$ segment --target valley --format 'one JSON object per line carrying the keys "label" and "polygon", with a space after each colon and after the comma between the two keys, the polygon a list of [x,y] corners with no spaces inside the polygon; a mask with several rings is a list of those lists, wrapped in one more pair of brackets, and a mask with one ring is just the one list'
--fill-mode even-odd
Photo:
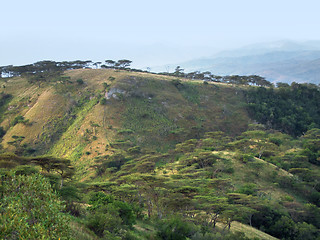
{"label": "valley", "polygon": [[[188,78],[184,75],[160,74],[133,70],[125,66],[120,68],[80,69],[66,70],[56,75],[45,76],[40,83],[36,74],[0,78],[1,93],[0,120],[1,152],[0,156],[2,207],[18,212],[22,203],[33,205],[26,199],[10,203],[9,199],[20,199],[9,190],[22,187],[14,180],[37,183],[36,178],[40,179],[47,190],[43,190],[57,195],[49,197],[57,204],[57,212],[63,221],[69,222],[64,229],[57,219],[57,233],[60,239],[268,239],[319,239],[320,217],[320,167],[320,114],[319,109],[320,89],[316,84],[281,84],[277,86],[255,86],[238,82],[223,82]],[[13,236],[12,223],[24,218],[28,220],[29,225],[21,227],[20,236],[26,236],[33,222],[38,224],[39,232],[46,228],[39,219],[27,213],[16,218],[0,210],[0,232]],[[65,207],[58,207],[60,199]],[[70,235],[63,236],[64,231]]]}

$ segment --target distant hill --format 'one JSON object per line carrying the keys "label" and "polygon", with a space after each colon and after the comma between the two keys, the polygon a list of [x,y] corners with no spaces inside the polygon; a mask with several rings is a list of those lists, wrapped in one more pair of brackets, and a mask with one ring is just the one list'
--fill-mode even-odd
{"label": "distant hill", "polygon": [[318,84],[320,83],[320,43],[316,41],[301,43],[302,44],[286,41],[281,41],[281,42],[251,45],[243,48],[230,51],[225,51],[211,57],[198,59],[178,64],[188,72],[191,71],[210,71],[215,74],[220,75],[250,75],[254,74],[263,76],[268,80],[274,82],[285,82],[289,83],[294,82],[306,82]]}

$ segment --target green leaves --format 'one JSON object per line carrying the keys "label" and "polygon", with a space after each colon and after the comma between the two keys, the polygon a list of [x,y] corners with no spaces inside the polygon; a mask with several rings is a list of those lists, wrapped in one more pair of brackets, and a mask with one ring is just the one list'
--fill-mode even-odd
{"label": "green leaves", "polygon": [[63,210],[63,206],[45,178],[38,174],[34,174],[29,176],[19,175],[11,175],[1,176],[4,178],[2,191],[3,196],[0,200],[0,239],[5,238],[38,239],[56,239],[60,237],[60,239],[69,239],[68,217],[61,212]]}
{"label": "green leaves", "polygon": [[250,88],[247,92],[248,110],[253,118],[261,123],[294,136],[299,136],[312,127],[319,127],[320,123],[320,116],[319,111],[314,110],[320,108],[320,94],[318,86],[309,84],[302,84],[292,83],[291,86],[281,87],[276,89],[270,88],[269,89],[263,88]]}

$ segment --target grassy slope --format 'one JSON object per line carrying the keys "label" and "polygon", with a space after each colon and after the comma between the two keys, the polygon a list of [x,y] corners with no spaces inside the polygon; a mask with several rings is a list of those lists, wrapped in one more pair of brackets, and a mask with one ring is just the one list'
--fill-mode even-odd
{"label": "grassy slope", "polygon": [[[244,232],[248,238],[255,238],[261,240],[274,240],[278,239],[270,235],[259,230],[244,224],[234,221],[236,222],[233,222],[230,229],[233,232],[238,232],[236,231]],[[218,223],[217,226],[223,229],[225,227],[222,223]]]}
{"label": "grassy slope", "polygon": [[[5,143],[11,140],[12,135],[20,135],[25,136],[25,142],[32,143],[37,143],[39,139],[44,142],[46,141],[50,141],[50,139],[47,140],[44,134],[46,131],[50,130],[48,125],[53,123],[54,119],[58,119],[63,117],[64,113],[67,111],[67,107],[64,103],[64,99],[60,96],[55,95],[51,89],[46,89],[38,98],[35,104],[27,109],[22,111],[20,115],[24,115],[25,119],[29,119],[31,125],[27,125],[20,123],[10,128],[10,129],[3,139]],[[3,147],[8,147],[6,143]]]}
{"label": "grassy slope", "polygon": [[[139,145],[152,150],[163,151],[173,148],[175,144],[190,138],[199,138],[205,131],[221,130],[231,134],[236,135],[245,130],[249,119],[243,105],[243,98],[241,90],[220,84],[210,85],[182,80],[182,85],[177,87],[171,82],[175,78],[144,73],[133,73],[124,71],[104,70],[75,70],[67,73],[73,83],[48,83],[39,88],[20,78],[9,80],[5,91],[15,95],[9,106],[16,106],[14,114],[7,110],[10,121],[17,115],[22,115],[33,124],[29,126],[20,123],[12,127],[6,122],[1,124],[7,126],[8,131],[3,140],[4,147],[8,147],[7,142],[11,140],[13,135],[26,136],[23,142],[42,149],[41,153],[49,153],[58,156],[70,158],[78,168],[79,172],[85,175],[89,173],[89,168],[94,157],[111,153],[115,149],[106,150],[107,145],[121,145],[121,142],[127,142],[129,146]],[[97,104],[100,97],[106,95],[103,86],[104,82],[108,83],[111,89],[119,89],[125,92],[122,97],[120,93],[117,99],[111,98],[106,105]],[[90,97],[75,110],[75,105],[83,95]],[[81,78],[84,82],[84,86],[77,86],[76,80]],[[122,134],[128,129],[134,134]],[[110,81],[110,77],[114,77],[116,80]],[[54,136],[50,132],[55,131]],[[16,83],[19,87],[15,88]]]}

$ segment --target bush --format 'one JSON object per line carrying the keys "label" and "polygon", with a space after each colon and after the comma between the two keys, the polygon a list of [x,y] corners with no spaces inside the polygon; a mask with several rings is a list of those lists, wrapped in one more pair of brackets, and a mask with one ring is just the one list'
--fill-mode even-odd
{"label": "bush", "polygon": [[86,226],[100,237],[102,237],[107,234],[110,233],[117,233],[121,225],[121,218],[116,214],[118,213],[114,210],[108,209],[108,213],[101,212],[97,212],[93,214],[89,215]]}
{"label": "bush", "polygon": [[102,105],[106,105],[107,103],[107,99],[103,97],[103,98],[100,99],[100,104]]}
{"label": "bush", "polygon": [[136,154],[141,153],[141,147],[139,146],[135,146],[130,148],[129,147],[128,152],[132,154]]}
{"label": "bush", "polygon": [[67,216],[62,213],[63,207],[57,196],[53,191],[49,183],[45,178],[38,174],[34,174],[29,176],[21,175],[15,175],[11,173],[9,174],[0,176],[3,180],[2,193],[0,200],[0,239],[70,239],[70,232],[68,222],[69,220]]}
{"label": "bush", "polygon": [[239,189],[239,193],[245,194],[248,195],[257,195],[258,189],[256,184],[252,183],[249,183],[244,185]]}
{"label": "bush", "polygon": [[91,213],[88,218],[86,224],[88,228],[95,232],[98,236],[103,237],[106,239],[112,239],[123,232],[121,229],[126,229],[131,228],[134,223],[136,218],[134,214],[133,209],[131,205],[125,202],[119,201],[114,199],[113,195],[107,195],[102,192],[97,192],[92,195],[89,201],[90,207],[88,208]]}
{"label": "bush", "polygon": [[181,81],[182,80],[176,79],[172,80],[171,82],[175,87],[179,88],[183,87],[183,85]]}
{"label": "bush", "polygon": [[104,90],[108,89],[109,85],[107,84],[109,83],[103,82],[103,85],[102,83]]}
{"label": "bush", "polygon": [[120,201],[116,201],[112,204],[117,207],[119,212],[119,216],[120,216],[122,220],[122,224],[126,225],[130,227],[135,223],[136,218],[133,212],[132,206],[128,204],[128,203]]}
{"label": "bush", "polygon": [[182,221],[178,216],[176,216],[169,219],[161,221],[158,225],[158,229],[157,236],[161,238],[159,239],[170,240],[184,240],[188,237],[192,235],[192,230],[191,225],[187,223]]}
{"label": "bush", "polygon": [[76,81],[78,85],[83,85],[84,83],[83,79],[77,79]]}
{"label": "bush", "polygon": [[18,123],[22,123],[26,120],[25,119],[23,116],[19,115],[20,116],[15,117],[13,121],[11,123],[12,126],[14,126]]}
{"label": "bush", "polygon": [[236,155],[236,159],[237,159],[243,162],[243,163],[247,163],[253,161],[254,159],[254,157],[252,155],[248,154],[243,154],[239,153]]}
{"label": "bush", "polygon": [[0,138],[1,138],[5,135],[6,131],[2,128],[4,127],[0,127]]}

